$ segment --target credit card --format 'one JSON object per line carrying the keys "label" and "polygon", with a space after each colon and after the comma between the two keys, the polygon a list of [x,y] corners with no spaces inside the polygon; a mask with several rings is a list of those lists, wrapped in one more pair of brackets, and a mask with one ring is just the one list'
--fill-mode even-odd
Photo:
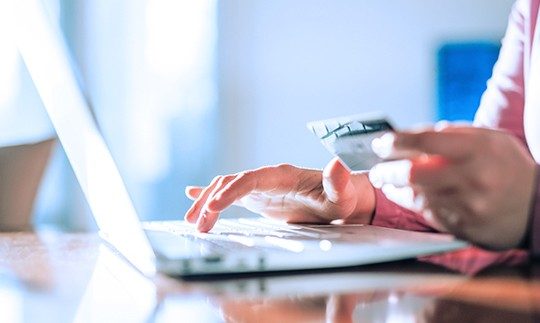
{"label": "credit card", "polygon": [[389,120],[385,116],[372,114],[373,115],[357,115],[340,117],[324,120],[308,122],[307,127],[311,131],[317,136],[325,148],[333,155],[339,157],[342,162],[352,171],[370,170],[375,164],[384,161],[374,153],[371,147],[371,141],[394,129]]}

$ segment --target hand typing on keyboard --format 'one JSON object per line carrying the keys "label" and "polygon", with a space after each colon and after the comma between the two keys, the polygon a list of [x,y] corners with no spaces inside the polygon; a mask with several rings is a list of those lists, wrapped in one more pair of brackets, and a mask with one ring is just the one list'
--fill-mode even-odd
{"label": "hand typing on keyboard", "polygon": [[232,205],[240,206],[266,217],[298,223],[328,223],[334,220],[341,219],[348,223],[369,223],[375,208],[375,192],[369,181],[366,173],[357,173],[351,174],[341,163],[338,159],[334,159],[325,167],[324,171],[299,168],[288,164],[273,166],[269,166],[229,175],[217,176],[207,187],[196,187],[190,186],[186,188],[186,195],[194,201],[192,206],[186,213],[185,218],[188,222],[197,224],[198,231],[206,232],[212,229],[222,211]]}

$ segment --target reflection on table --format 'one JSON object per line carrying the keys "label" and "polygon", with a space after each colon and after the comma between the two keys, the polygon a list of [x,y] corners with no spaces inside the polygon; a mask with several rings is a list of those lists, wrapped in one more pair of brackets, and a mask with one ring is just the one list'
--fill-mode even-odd
{"label": "reflection on table", "polygon": [[47,234],[15,233],[0,235],[0,314],[2,322],[166,322],[170,321],[201,322],[326,322],[416,321],[427,322],[540,322],[540,264],[531,263],[523,251],[495,253],[475,248],[414,260],[367,266],[337,271],[317,271],[258,277],[237,277],[225,280],[185,281],[159,275],[151,280],[142,276],[118,255],[102,244],[95,234]]}

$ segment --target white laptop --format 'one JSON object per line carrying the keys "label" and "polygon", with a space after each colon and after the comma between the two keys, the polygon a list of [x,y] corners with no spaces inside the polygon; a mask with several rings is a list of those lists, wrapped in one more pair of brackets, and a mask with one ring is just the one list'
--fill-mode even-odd
{"label": "white laptop", "polygon": [[1,10],[12,10],[14,35],[19,49],[88,202],[103,238],[141,272],[151,276],[157,271],[174,276],[205,276],[213,274],[226,274],[283,271],[342,267],[392,261],[463,248],[467,244],[448,235],[411,232],[365,225],[290,225],[266,219],[220,219],[210,233],[199,233],[193,226],[182,221],[150,222],[140,222],[122,179],[92,115],[75,75],[67,49],[57,25],[51,22],[42,6],[41,0],[3,0]]}

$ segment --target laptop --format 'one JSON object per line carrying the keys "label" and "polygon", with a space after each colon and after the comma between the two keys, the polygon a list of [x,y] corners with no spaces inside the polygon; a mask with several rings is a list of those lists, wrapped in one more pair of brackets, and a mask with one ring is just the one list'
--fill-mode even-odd
{"label": "laptop", "polygon": [[412,232],[366,225],[292,225],[261,218],[220,219],[210,233],[199,233],[191,224],[181,221],[147,222],[140,221],[116,165],[93,117],[88,103],[76,77],[67,48],[57,25],[49,19],[40,0],[19,0],[8,2],[3,0],[3,5],[11,6],[2,9],[13,11],[13,31],[17,45],[85,196],[98,226],[102,237],[131,264],[145,275],[152,276],[158,271],[172,276],[191,277],[228,274],[272,272],[354,266],[398,260],[463,248],[467,244],[448,235]]}

